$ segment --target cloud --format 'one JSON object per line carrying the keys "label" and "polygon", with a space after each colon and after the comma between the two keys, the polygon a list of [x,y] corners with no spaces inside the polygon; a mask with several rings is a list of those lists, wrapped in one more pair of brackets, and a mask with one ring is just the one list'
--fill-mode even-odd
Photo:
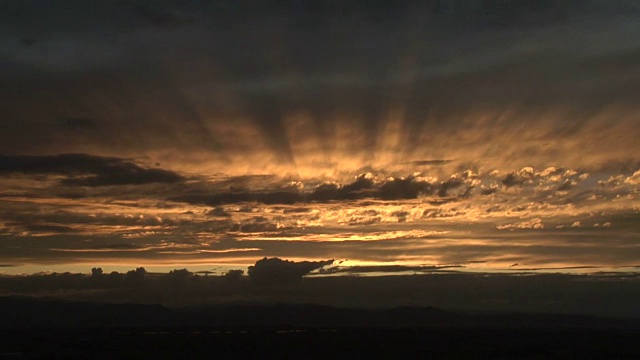
{"label": "cloud", "polygon": [[[450,190],[454,190],[459,188],[464,184],[464,180],[461,177],[454,175],[451,178],[446,181],[442,182],[439,187],[438,194],[441,197],[447,197]],[[466,194],[466,191],[462,193],[462,194]]]}
{"label": "cloud", "polygon": [[577,184],[577,182],[572,180],[566,180],[559,186],[557,190],[560,191],[564,191],[569,190],[576,186]]}
{"label": "cloud", "polygon": [[598,223],[596,223],[592,226],[596,227],[600,227],[609,228],[613,225],[612,224],[611,222],[606,222],[602,224]]}
{"label": "cloud", "polygon": [[410,164],[416,166],[432,166],[444,165],[449,163],[453,161],[454,160],[438,159],[436,160],[420,160],[412,161],[407,164]]}
{"label": "cloud", "polygon": [[176,9],[160,9],[149,6],[144,6],[142,5],[133,7],[133,13],[140,18],[152,25],[161,28],[177,28],[192,23],[196,20],[194,17],[179,13]]}
{"label": "cloud", "polygon": [[[27,224],[22,227],[29,232],[34,232],[39,233],[37,232],[48,233],[70,233],[77,232],[77,230],[73,228],[68,226],[49,224]],[[16,224],[7,224],[10,225],[18,225]]]}
{"label": "cloud", "polygon": [[403,273],[422,273],[445,272],[456,271],[449,269],[465,268],[461,265],[431,266],[418,266],[396,265],[374,265],[372,266],[337,266],[324,269],[324,268],[320,270],[320,274],[326,275],[333,274],[358,274],[375,273],[380,274]]}
{"label": "cloud", "polygon": [[56,121],[61,128],[67,129],[75,132],[79,132],[87,130],[92,130],[96,128],[97,124],[95,120],[87,118],[79,117],[61,117],[56,119]]}
{"label": "cloud", "polygon": [[379,194],[379,190],[377,189],[373,174],[369,173],[365,173],[357,176],[353,182],[341,185],[333,182],[318,185],[311,193],[306,196],[306,200],[324,202],[334,200],[352,200],[375,197]]}
{"label": "cloud", "polygon": [[320,201],[324,201],[324,202],[332,200],[338,198],[339,185],[334,183],[325,183],[317,186],[309,196],[310,200]]}
{"label": "cloud", "polygon": [[[97,153],[156,154],[177,165],[186,158],[215,171],[221,168],[266,169],[293,163],[330,174],[336,164],[350,171],[371,164],[377,149],[390,157],[386,163],[400,164],[414,158],[417,166],[441,165],[464,154],[477,154],[476,162],[509,164],[512,159],[551,161],[568,157],[584,162],[605,163],[636,143],[629,140],[638,135],[629,122],[605,113],[606,121],[583,116],[554,113],[553,109],[572,109],[583,113],[634,100],[638,41],[626,35],[637,29],[634,8],[621,4],[559,6],[557,0],[534,6],[511,1],[434,2],[426,7],[402,4],[379,7],[360,1],[346,17],[342,5],[316,12],[288,6],[257,6],[262,10],[221,6],[210,7],[194,2],[159,6],[143,4],[92,4],[73,6],[71,12],[56,4],[46,15],[34,1],[6,11],[7,36],[3,38],[4,75],[20,89],[6,99],[2,110],[10,131],[3,132],[0,150],[24,149],[30,153],[85,151],[87,144]],[[100,119],[100,132],[63,138],[36,120],[58,116],[61,107],[70,119]],[[271,35],[285,39],[281,45],[290,65],[274,72],[269,65]],[[289,136],[290,125],[285,118],[295,116],[304,111],[310,125],[299,137]],[[397,111],[403,119],[398,132],[385,132],[387,115]],[[620,137],[619,144],[599,149],[599,156],[583,146],[597,139],[607,142]],[[50,81],[53,71],[47,62],[68,70],[63,81]],[[396,40],[406,34],[424,39],[404,49]],[[380,140],[397,135],[396,145],[380,149]],[[246,22],[254,32],[224,26],[235,22]],[[419,14],[439,21],[398,21]],[[19,38],[38,38],[33,46],[19,46]],[[542,19],[553,20],[554,27],[539,26]],[[343,137],[340,121],[348,123]],[[493,146],[494,141],[503,144],[499,152]],[[397,94],[387,103],[385,94]],[[292,38],[284,35],[290,32],[301,35]],[[315,164],[327,163],[323,170]],[[71,121],[71,127],[84,124]]]}
{"label": "cloud", "polygon": [[154,183],[174,183],[186,179],[177,173],[167,170],[142,167],[126,159],[96,156],[85,154],[63,154],[61,155],[39,156],[15,155],[0,155],[0,175],[21,174],[33,175],[50,174],[62,175],[68,178],[61,180],[61,184],[72,186],[86,186],[93,187],[115,185],[136,185]]}
{"label": "cloud", "polygon": [[412,176],[405,178],[393,178],[386,181],[381,185],[379,187],[379,198],[387,200],[400,199],[411,199],[419,197],[421,195],[429,195],[433,193],[434,189],[434,185],[426,181],[420,180]]}
{"label": "cloud", "polygon": [[239,223],[234,225],[231,229],[232,231],[236,231],[244,233],[255,233],[270,232],[278,230],[280,227],[277,222],[272,219],[262,216],[254,216]]}
{"label": "cloud", "polygon": [[532,167],[526,167],[516,172],[512,172],[506,175],[502,182],[507,188],[517,185],[522,185],[531,180],[534,175],[534,171]]}
{"label": "cloud", "polygon": [[206,215],[214,217],[221,217],[225,218],[227,217],[231,217],[231,214],[221,207],[215,207],[215,208],[208,210],[205,213]]}
{"label": "cloud", "polygon": [[153,246],[144,246],[128,243],[122,243],[118,244],[108,244],[96,246],[90,248],[78,249],[66,249],[54,248],[50,249],[51,251],[66,252],[84,252],[88,253],[93,252],[130,252],[145,251],[150,250],[154,248]]}
{"label": "cloud", "polygon": [[291,191],[246,191],[224,192],[220,192],[213,194],[200,194],[186,195],[171,197],[170,200],[184,202],[192,204],[199,204],[213,206],[238,203],[255,202],[266,204],[294,204],[303,201],[303,197],[299,192]]}
{"label": "cloud", "polygon": [[639,170],[637,171],[636,171],[630,176],[626,178],[624,182],[628,184],[635,185],[640,185],[640,170]]}
{"label": "cloud", "polygon": [[458,184],[452,184],[456,179],[440,184],[433,184],[428,180],[419,176],[413,175],[406,177],[393,177],[377,182],[374,175],[370,173],[357,175],[353,182],[342,184],[334,182],[322,183],[309,190],[304,185],[296,187],[290,187],[286,190],[275,185],[270,189],[253,190],[249,189],[212,190],[214,194],[192,194],[170,197],[170,200],[196,204],[214,206],[237,203],[254,202],[266,204],[285,204],[290,205],[298,203],[319,202],[328,202],[338,200],[344,201],[364,199],[379,199],[386,200],[413,199],[423,195],[431,195],[439,187],[441,193],[446,194],[446,190],[458,187],[467,181],[461,178]]}
{"label": "cloud", "polygon": [[[540,218],[536,218],[534,219],[528,220],[517,223],[512,224],[502,225],[496,226],[497,229],[502,230],[526,229],[544,229],[544,224]],[[579,227],[579,222],[577,222],[577,223]]]}
{"label": "cloud", "polygon": [[283,209],[283,213],[286,214],[299,214],[308,213],[314,209],[311,207],[286,207]]}
{"label": "cloud", "polygon": [[[509,172],[491,171],[477,172],[469,170],[455,172],[448,177],[440,172],[443,180],[433,176],[427,176],[430,172],[414,172],[407,176],[388,176],[386,171],[368,172],[355,176],[354,181],[342,183],[338,181],[322,182],[317,179],[304,179],[293,182],[287,177],[279,179],[271,178],[263,184],[253,183],[245,187],[235,188],[224,180],[211,186],[191,187],[185,191],[185,195],[169,196],[170,200],[192,204],[214,206],[219,217],[224,215],[219,205],[231,204],[254,203],[269,205],[287,205],[308,206],[314,203],[350,202],[369,199],[373,200],[392,201],[422,199],[433,205],[440,205],[474,199],[479,202],[494,202],[500,199],[511,202],[520,202],[525,200],[539,204],[584,203],[593,195],[607,197],[633,194],[633,183],[638,176],[625,174],[612,176],[607,180],[601,180],[606,173],[591,174],[566,168],[550,167],[538,170],[528,166],[516,171]],[[479,198],[487,195],[493,195],[483,200]]]}
{"label": "cloud", "polygon": [[267,258],[265,257],[248,268],[248,274],[250,278],[258,283],[275,284],[295,282],[301,280],[303,276],[308,274],[313,271],[332,264],[335,260],[315,261],[308,261],[296,262],[287,260],[283,260],[279,258]]}
{"label": "cloud", "polygon": [[[455,259],[488,258],[514,249],[494,247],[503,237],[531,237],[531,245],[557,235],[560,250],[550,247],[540,255],[536,246],[517,248],[519,259],[560,262],[622,264],[638,253],[627,241],[637,233],[637,217],[611,218],[616,211],[638,209],[638,104],[640,40],[628,34],[639,33],[638,8],[633,2],[551,1],[435,1],[415,7],[407,3],[379,6],[366,1],[326,6],[316,12],[285,4],[242,7],[222,3],[212,7],[197,1],[152,5],[141,2],[83,2],[72,6],[54,2],[44,9],[40,0],[11,1],[16,4],[0,14],[5,30],[0,38],[0,76],[8,89],[0,104],[4,124],[0,136],[0,156],[0,228],[3,262],[45,263],[86,257],[124,261],[235,261],[239,254],[217,255],[214,243],[225,236],[258,239],[250,246],[266,250],[258,255],[318,259],[345,257],[367,260],[439,263],[445,252]],[[416,230],[452,230],[452,240],[425,241],[365,241],[381,234]],[[151,251],[100,248],[100,244],[154,245],[163,240],[197,242],[195,248],[155,248]],[[572,245],[574,241],[588,241],[588,235],[603,241],[587,249]],[[545,230],[516,230],[537,224],[526,221],[542,218]],[[461,239],[478,241],[475,248],[457,251]],[[56,251],[52,248],[94,251],[86,254]],[[583,179],[568,170],[589,171],[591,177]],[[551,258],[555,251],[567,251],[566,257]],[[299,213],[286,210],[303,207],[313,211]],[[569,228],[573,221],[582,221],[583,228]],[[515,231],[497,231],[496,226],[508,226]],[[593,228],[594,223],[615,225]],[[104,186],[150,184],[154,186]]]}

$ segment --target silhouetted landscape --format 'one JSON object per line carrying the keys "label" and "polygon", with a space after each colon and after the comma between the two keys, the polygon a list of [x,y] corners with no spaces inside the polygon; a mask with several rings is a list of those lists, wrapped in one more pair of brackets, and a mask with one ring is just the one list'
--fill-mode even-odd
{"label": "silhouetted landscape", "polygon": [[420,357],[427,356],[505,358],[564,358],[568,357],[619,358],[634,358],[640,356],[636,342],[640,333],[640,320],[573,315],[506,313],[470,313],[452,312],[430,307],[401,307],[373,310],[340,308],[306,304],[237,304],[175,308],[157,305],[89,303],[24,297],[2,297],[0,301],[1,330],[0,358],[112,358],[122,356],[129,358],[173,358],[177,357],[204,358],[214,356],[272,355],[299,358],[341,358],[369,356],[378,357]]}

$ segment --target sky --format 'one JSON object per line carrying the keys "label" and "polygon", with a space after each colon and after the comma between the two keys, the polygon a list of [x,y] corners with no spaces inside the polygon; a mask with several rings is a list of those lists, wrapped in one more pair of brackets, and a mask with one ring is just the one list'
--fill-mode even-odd
{"label": "sky", "polygon": [[640,265],[640,47],[640,6],[634,1],[414,1],[374,4],[368,1],[308,3],[295,1],[85,1],[5,0],[0,5],[0,274],[27,274],[65,271],[88,273],[92,267],[123,272],[139,267],[162,273],[176,268],[223,273],[231,269],[245,269],[264,257],[313,262],[330,274],[428,273],[446,270],[468,272],[637,272]]}

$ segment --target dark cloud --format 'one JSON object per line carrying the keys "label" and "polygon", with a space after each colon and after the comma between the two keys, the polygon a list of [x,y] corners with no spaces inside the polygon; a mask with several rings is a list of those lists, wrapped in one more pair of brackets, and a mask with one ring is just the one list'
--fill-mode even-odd
{"label": "dark cloud", "polygon": [[[581,266],[559,267],[543,267],[529,268],[518,266],[521,264],[516,263],[509,266],[512,267],[516,267],[518,268],[513,270],[521,271],[525,271],[554,270],[571,270],[588,269],[592,269],[596,270],[598,269],[602,269],[605,267],[591,266]],[[615,274],[618,275],[622,275],[620,274]]]}
{"label": "dark cloud", "polygon": [[133,8],[133,13],[137,16],[155,26],[162,27],[175,28],[195,22],[195,18],[181,14],[176,11],[171,11],[171,9],[161,8],[156,8],[149,6],[140,5]]}
{"label": "dark cloud", "polygon": [[[161,219],[151,216],[134,216],[122,214],[85,214],[68,211],[57,211],[50,213],[42,212],[37,214],[33,213],[20,211],[13,209],[15,211],[7,212],[2,214],[3,219],[8,220],[7,225],[18,226],[28,230],[46,230],[53,231],[57,230],[67,232],[81,229],[88,225],[99,226],[154,226],[165,225],[169,226],[176,225],[180,223],[169,219]],[[39,225],[51,227],[42,227],[38,228]]]}
{"label": "dark cloud", "polygon": [[73,131],[78,131],[91,130],[97,128],[97,123],[94,119],[79,117],[61,117],[56,119],[56,123],[61,127]]}
{"label": "dark cloud", "polygon": [[417,160],[407,163],[416,166],[429,166],[433,165],[435,166],[448,164],[454,160]]}
{"label": "dark cloud", "polygon": [[498,191],[498,187],[496,186],[482,186],[480,191],[482,195],[489,195],[494,193]]}
{"label": "dark cloud", "polygon": [[275,222],[268,218],[261,216],[255,216],[251,218],[234,225],[231,228],[232,231],[237,231],[245,233],[258,233],[274,231],[278,230],[278,226]]}
{"label": "dark cloud", "polygon": [[509,173],[502,181],[502,182],[506,187],[510,187],[524,183],[524,179],[518,178],[515,173]]}
{"label": "dark cloud", "polygon": [[337,198],[339,194],[339,185],[332,183],[328,183],[326,184],[322,184],[315,188],[309,197],[311,200],[320,201],[329,201]]}
{"label": "dark cloud", "polygon": [[54,174],[68,176],[60,183],[71,186],[87,186],[91,187],[115,185],[136,185],[154,183],[174,183],[184,180],[184,177],[174,172],[167,170],[142,167],[126,159],[95,156],[84,154],[65,154],[61,155],[41,156],[13,155],[0,155],[0,175],[21,174],[35,175],[46,174]]}
{"label": "dark cloud", "polygon": [[205,215],[216,217],[230,217],[231,215],[229,212],[225,211],[225,209],[221,207],[217,207],[206,211]]}
{"label": "dark cloud", "polygon": [[223,275],[225,279],[226,280],[232,282],[239,281],[244,275],[244,270],[238,269],[233,269],[228,271]]}
{"label": "dark cloud", "polygon": [[[317,186],[309,192],[294,189],[285,191],[279,190],[259,190],[255,191],[243,190],[217,193],[208,195],[204,194],[194,194],[171,197],[170,200],[213,206],[236,203],[253,202],[268,204],[292,204],[308,202],[326,202],[336,200],[355,200],[368,198],[389,200],[400,199],[412,199],[424,195],[431,195],[438,186],[412,176],[405,178],[394,178],[384,181],[376,182],[371,174],[363,174],[356,177],[355,181],[342,185],[334,183],[325,183]],[[452,188],[451,181],[442,183],[441,187]],[[446,195],[446,189],[440,192]]]}
{"label": "dark cloud", "polygon": [[[221,186],[197,188],[190,189],[186,195],[170,196],[170,200],[202,205],[217,206],[208,213],[223,216],[223,210],[220,205],[252,202],[270,205],[289,205],[307,203],[325,203],[333,201],[350,201],[367,199],[390,200],[416,199],[423,197],[433,204],[442,204],[482,195],[490,195],[513,187],[526,188],[534,198],[536,194],[541,199],[557,191],[556,196],[575,196],[574,191],[582,190],[583,197],[593,195],[584,191],[579,185],[589,178],[589,174],[568,169],[549,168],[538,171],[531,167],[526,167],[520,170],[501,175],[497,172],[484,173],[480,175],[470,170],[454,173],[444,180],[425,176],[429,172],[417,172],[405,177],[387,177],[381,181],[380,176],[369,173],[357,175],[354,181],[342,184],[338,182],[327,182],[318,184],[313,181],[296,183],[301,186],[285,186],[272,179],[260,185],[258,189],[253,189],[249,186]],[[601,184],[616,184],[628,194],[636,180],[633,176],[619,175],[606,181],[602,180]],[[289,208],[283,208],[284,213],[298,212]],[[226,180],[219,183],[226,185]]]}
{"label": "dark cloud", "polygon": [[441,197],[447,197],[449,191],[459,188],[464,184],[464,180],[458,177],[452,177],[446,181],[442,182],[440,186],[438,191],[438,195]]}
{"label": "dark cloud", "polygon": [[199,204],[213,206],[228,204],[251,202],[255,202],[267,204],[293,204],[304,201],[303,195],[297,192],[285,191],[242,191],[240,192],[228,192],[206,195],[199,194],[189,195],[184,195],[170,198],[170,200],[184,202],[194,204]]}
{"label": "dark cloud", "polygon": [[[43,232],[64,233],[68,233],[78,231],[68,226],[49,224],[48,225],[42,224],[26,224],[28,225],[23,225],[24,229],[33,232]],[[16,224],[10,224],[8,225],[18,225]]]}
{"label": "dark cloud", "polygon": [[297,262],[279,259],[280,258],[267,258],[265,257],[248,268],[248,274],[250,278],[258,283],[272,284],[289,283],[299,281],[304,276],[313,271],[332,264],[335,260],[317,261],[307,261]]}
{"label": "dark cloud", "polygon": [[32,38],[23,38],[21,39],[20,40],[20,44],[23,46],[27,47],[34,46],[37,42],[38,41]]}
{"label": "dark cloud", "polygon": [[357,176],[355,182],[345,185],[341,189],[342,193],[345,194],[355,193],[361,191],[367,190],[372,188],[374,183],[372,174],[366,173],[368,174],[362,174]]}
{"label": "dark cloud", "polygon": [[307,213],[313,210],[313,208],[311,207],[292,207],[290,208],[284,208],[283,211],[284,214],[294,214]]}
{"label": "dark cloud", "polygon": [[115,250],[137,250],[145,248],[139,245],[128,243],[122,243],[120,244],[110,244],[100,245],[93,248],[94,249]]}
{"label": "dark cloud", "polygon": [[522,170],[514,172],[507,174],[501,182],[508,188],[518,185],[522,185],[532,180],[534,176],[534,170],[531,168],[523,168]]}
{"label": "dark cloud", "polygon": [[464,266],[459,265],[437,266],[416,266],[394,265],[380,265],[378,266],[352,266],[342,267],[338,266],[320,269],[320,273],[325,275],[341,273],[350,274],[358,274],[375,273],[379,274],[400,273],[430,273],[435,272],[456,271],[450,269],[464,268]]}
{"label": "dark cloud", "polygon": [[406,178],[395,178],[384,183],[379,187],[380,193],[380,198],[387,200],[396,199],[410,199],[419,197],[421,195],[429,195],[433,193],[434,189],[434,185],[424,181],[419,181],[412,177]]}
{"label": "dark cloud", "polygon": [[575,181],[569,180],[565,180],[558,188],[557,190],[560,191],[564,191],[569,190],[575,187],[577,183]]}
{"label": "dark cloud", "polygon": [[357,176],[354,182],[339,186],[332,183],[319,185],[312,193],[308,195],[308,199],[312,201],[345,200],[351,200],[375,197],[378,191],[375,187],[375,183],[372,174],[366,173]]}

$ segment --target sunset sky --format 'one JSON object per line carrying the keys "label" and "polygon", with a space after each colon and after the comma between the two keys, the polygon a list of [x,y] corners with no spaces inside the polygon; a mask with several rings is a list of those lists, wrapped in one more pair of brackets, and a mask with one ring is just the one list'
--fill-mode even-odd
{"label": "sunset sky", "polygon": [[640,260],[640,7],[636,1],[414,1],[376,5],[369,1],[308,3],[303,1],[262,2],[258,1],[82,1],[6,0],[0,3],[0,273],[89,272],[92,267],[121,271],[141,266],[161,273],[177,268],[220,272],[246,267],[265,257],[312,261],[335,260],[328,268],[365,273],[455,270],[473,272],[559,271],[563,272],[638,271]]}

